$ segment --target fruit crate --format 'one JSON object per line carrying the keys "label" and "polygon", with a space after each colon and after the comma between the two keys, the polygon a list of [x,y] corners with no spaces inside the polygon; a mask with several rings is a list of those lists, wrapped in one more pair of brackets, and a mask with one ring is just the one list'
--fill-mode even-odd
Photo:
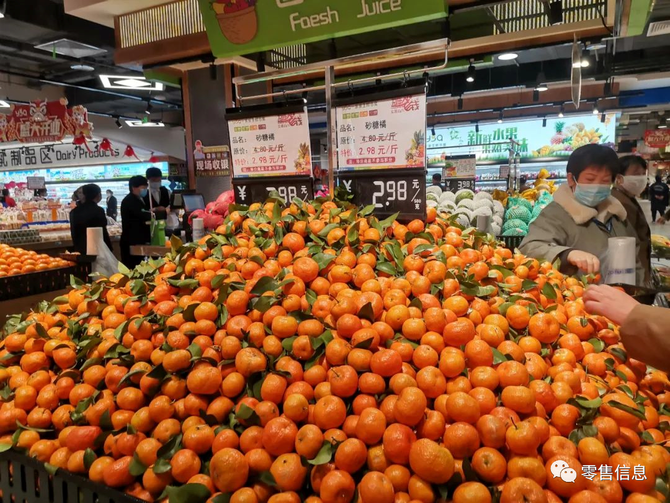
{"label": "fruit crate", "polygon": [[513,251],[518,248],[521,244],[525,236],[500,236],[496,239],[503,242],[507,248]]}
{"label": "fruit crate", "polygon": [[87,263],[78,263],[69,267],[58,268],[12,276],[8,276],[0,278],[0,301],[6,301],[43,293],[66,289],[70,284],[70,276],[73,275],[85,282],[88,281],[88,277],[91,270],[91,265]]}
{"label": "fruit crate", "polygon": [[73,474],[63,470],[58,470],[54,475],[50,475],[43,464],[34,459],[13,450],[9,450],[0,454],[0,503],[63,503],[67,502],[86,503],[142,503],[141,500],[120,492],[112,488],[95,483],[79,475]]}

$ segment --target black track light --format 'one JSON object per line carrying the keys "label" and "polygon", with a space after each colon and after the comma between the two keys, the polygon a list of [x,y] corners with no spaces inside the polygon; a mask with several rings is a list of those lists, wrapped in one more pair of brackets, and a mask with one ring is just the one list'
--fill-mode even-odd
{"label": "black track light", "polygon": [[436,133],[435,126],[432,126],[431,131],[433,137],[436,137]]}
{"label": "black track light", "polygon": [[463,108],[463,98],[461,97],[459,97],[457,102],[457,106],[458,110],[462,110]]}
{"label": "black track light", "polygon": [[547,120],[545,116],[542,121],[542,126],[543,128],[547,126]]}
{"label": "black track light", "polygon": [[539,100],[539,91],[536,89],[534,89],[533,92],[533,102],[538,102]]}
{"label": "black track light", "polygon": [[548,89],[546,76],[543,71],[540,71],[539,75],[538,73],[535,89],[535,91],[542,92],[547,91]]}
{"label": "black track light", "polygon": [[475,81],[476,71],[475,65],[471,62],[468,68],[466,75],[466,80],[468,83],[472,83]]}
{"label": "black track light", "polygon": [[604,94],[605,97],[609,97],[612,93],[612,87],[610,79],[608,78],[605,82],[603,90]]}
{"label": "black track light", "polygon": [[548,17],[550,25],[557,25],[563,23],[563,8],[561,0],[554,0],[549,3]]}
{"label": "black track light", "polygon": [[123,128],[123,126],[122,122],[121,122],[119,117],[117,117],[115,121],[115,123],[119,130]]}
{"label": "black track light", "polygon": [[606,119],[606,115],[604,111],[602,114],[601,112],[600,121],[601,123],[605,123]]}
{"label": "black track light", "polygon": [[216,81],[218,77],[218,68],[216,64],[212,63],[209,68],[210,70],[210,76],[211,80]]}
{"label": "black track light", "polygon": [[561,103],[558,116],[559,118],[563,118],[564,116],[564,105],[562,104]]}
{"label": "black track light", "polygon": [[153,111],[153,106],[149,98],[147,101],[146,109],[145,111],[146,115],[151,115],[152,109]]}
{"label": "black track light", "polygon": [[502,109],[499,113],[499,117],[497,122],[500,124],[503,122],[504,114]]}
{"label": "black track light", "polygon": [[479,126],[478,122],[476,123],[475,124],[475,132],[478,133],[479,133]]}

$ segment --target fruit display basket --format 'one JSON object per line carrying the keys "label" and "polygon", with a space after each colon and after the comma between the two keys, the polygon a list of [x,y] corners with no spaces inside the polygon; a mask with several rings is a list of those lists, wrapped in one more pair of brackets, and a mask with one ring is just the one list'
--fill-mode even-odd
{"label": "fruit display basket", "polygon": [[73,474],[63,470],[58,470],[54,475],[50,475],[43,464],[19,452],[9,450],[0,454],[0,501],[7,503],[13,502],[46,503],[67,502],[90,503],[139,503],[140,500],[111,488],[95,483],[79,475]]}
{"label": "fruit display basket", "polygon": [[7,276],[0,278],[0,301],[6,301],[43,293],[66,289],[70,284],[70,278],[72,275],[86,282],[91,269],[90,263],[79,263],[68,267],[46,270],[11,276]]}

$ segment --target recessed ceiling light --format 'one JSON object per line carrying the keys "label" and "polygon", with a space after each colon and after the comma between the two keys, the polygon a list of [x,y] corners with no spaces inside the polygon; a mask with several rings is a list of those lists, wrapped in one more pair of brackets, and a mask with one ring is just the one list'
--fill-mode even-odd
{"label": "recessed ceiling light", "polygon": [[96,69],[94,67],[86,64],[74,64],[69,67],[73,70],[77,71],[81,71],[90,72],[94,71]]}
{"label": "recessed ceiling light", "polygon": [[163,91],[165,87],[163,83],[149,81],[142,76],[125,76],[103,75],[99,76],[104,88],[111,89],[139,90],[146,91]]}
{"label": "recessed ceiling light", "polygon": [[161,122],[155,122],[149,121],[145,122],[141,120],[125,120],[126,124],[130,127],[146,127],[153,128],[160,127],[158,128],[165,127],[165,124]]}
{"label": "recessed ceiling light", "polygon": [[509,53],[504,53],[499,55],[498,58],[499,60],[506,61],[513,60],[518,58],[518,54],[516,53],[511,52]]}
{"label": "recessed ceiling light", "polygon": [[0,108],[10,108],[10,104],[6,101],[0,100]]}

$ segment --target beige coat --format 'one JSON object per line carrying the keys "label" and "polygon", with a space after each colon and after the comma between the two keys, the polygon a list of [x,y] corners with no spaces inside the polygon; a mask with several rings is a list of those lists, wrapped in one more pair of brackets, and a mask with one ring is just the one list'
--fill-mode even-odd
{"label": "beige coat", "polygon": [[637,305],[619,328],[623,344],[629,357],[639,360],[655,368],[666,372],[670,372],[670,341],[668,337],[668,326],[670,326],[670,309],[661,308],[643,305]]}
{"label": "beige coat", "polygon": [[[560,271],[570,275],[578,274],[578,269],[567,262],[567,254],[573,250],[579,250],[593,254],[600,259],[602,278],[606,277],[608,268],[607,263],[608,239],[612,237],[637,237],[635,231],[626,221],[626,211],[619,201],[611,196],[595,208],[587,207],[576,200],[571,189],[566,184],[559,187],[554,196],[554,201],[547,206],[530,226],[528,234],[520,246],[520,251],[528,256],[553,262],[557,259],[561,260]],[[640,285],[644,284],[644,271],[636,252],[636,282]]]}

